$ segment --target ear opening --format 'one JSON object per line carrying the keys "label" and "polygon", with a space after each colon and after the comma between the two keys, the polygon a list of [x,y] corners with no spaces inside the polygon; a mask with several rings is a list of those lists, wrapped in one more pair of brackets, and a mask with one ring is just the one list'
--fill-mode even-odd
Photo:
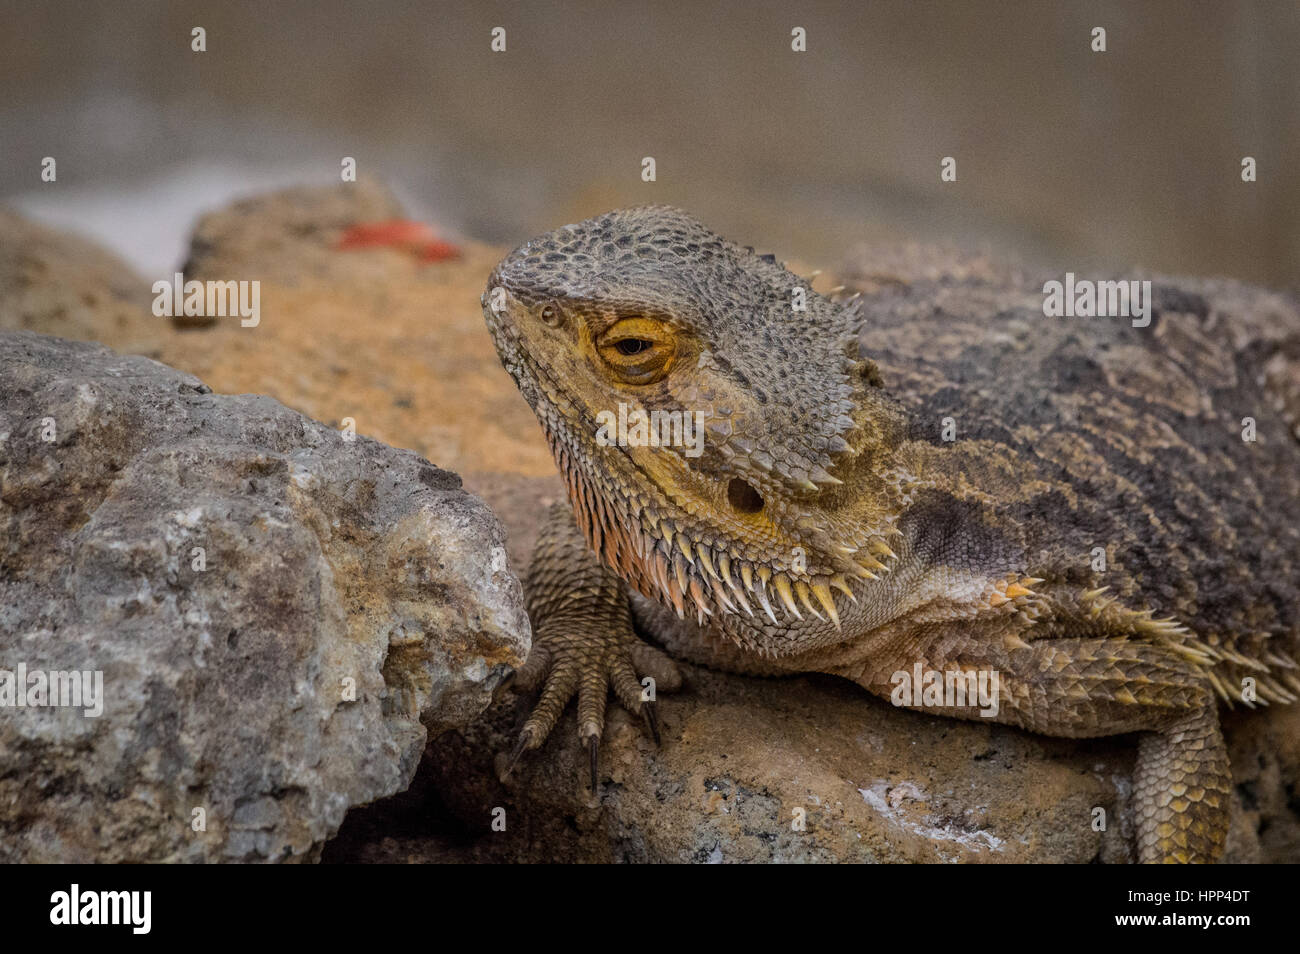
{"label": "ear opening", "polygon": [[753,486],[739,478],[734,478],[729,481],[727,490],[728,500],[731,506],[740,513],[751,514],[760,512],[764,505],[763,498]]}

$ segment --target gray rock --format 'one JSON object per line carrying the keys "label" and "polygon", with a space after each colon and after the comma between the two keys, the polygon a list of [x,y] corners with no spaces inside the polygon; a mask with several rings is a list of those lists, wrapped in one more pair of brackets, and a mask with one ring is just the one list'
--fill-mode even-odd
{"label": "gray rock", "polygon": [[312,860],[352,807],[401,791],[409,784],[428,737],[468,723],[487,707],[502,679],[526,652],[529,629],[517,581],[508,568],[501,526],[479,500],[460,489],[459,479],[416,456],[358,436],[352,440],[263,396],[216,396],[197,379],[147,359],[23,331],[0,336],[0,670],[102,672],[103,715],[67,707],[0,707],[0,861],[85,861]]}

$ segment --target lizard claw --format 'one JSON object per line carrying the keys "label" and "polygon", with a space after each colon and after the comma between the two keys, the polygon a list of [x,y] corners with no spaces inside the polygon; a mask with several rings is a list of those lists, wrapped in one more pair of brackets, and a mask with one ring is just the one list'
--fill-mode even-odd
{"label": "lizard claw", "polygon": [[642,712],[657,748],[661,743],[661,738],[657,714],[657,704],[653,701],[647,701],[642,704]]}
{"label": "lizard claw", "polygon": [[540,685],[541,691],[519,735],[502,777],[508,776],[526,751],[542,747],[571,699],[578,696],[578,737],[589,753],[591,792],[598,790],[599,743],[604,730],[609,693],[611,688],[627,710],[641,715],[657,747],[662,742],[656,704],[642,698],[642,685],[637,677],[639,672],[651,676],[661,688],[674,689],[680,684],[680,674],[672,660],[640,640],[632,632],[613,627],[613,631],[592,629],[586,632],[541,635],[521,670],[516,685],[521,691]]}
{"label": "lizard claw", "polygon": [[522,755],[528,749],[532,737],[529,731],[525,728],[520,734],[504,771],[503,777],[508,777],[515,767]]}

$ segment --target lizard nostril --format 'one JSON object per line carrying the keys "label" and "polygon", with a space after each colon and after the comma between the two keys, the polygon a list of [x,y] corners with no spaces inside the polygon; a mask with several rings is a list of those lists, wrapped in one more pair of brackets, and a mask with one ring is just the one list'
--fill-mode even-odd
{"label": "lizard nostril", "polygon": [[738,478],[733,478],[728,485],[727,491],[728,499],[732,507],[740,512],[750,514],[759,512],[764,504],[763,499],[756,489],[746,482]]}

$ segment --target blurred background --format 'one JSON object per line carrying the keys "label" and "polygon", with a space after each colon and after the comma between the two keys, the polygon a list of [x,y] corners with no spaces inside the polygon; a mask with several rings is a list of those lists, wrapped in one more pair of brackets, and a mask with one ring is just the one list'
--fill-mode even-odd
{"label": "blurred background", "polygon": [[[1231,276],[1286,289],[1300,285],[1300,6],[1295,2],[772,2],[502,3],[186,2],[4,2],[0,2],[0,202],[51,224],[77,229],[105,242],[151,277],[180,265],[195,216],[239,196],[289,184],[337,182],[343,155],[391,184],[415,211],[455,234],[505,244],[618,205],[651,202],[681,204],[727,235],[809,263],[832,265],[854,240],[913,239],[985,246],[1060,270],[1139,266],[1167,272]],[[43,156],[58,158],[57,186],[39,180]],[[939,182],[943,156],[957,158],[957,183]],[[1242,156],[1258,161],[1258,182],[1241,182]],[[507,52],[490,52],[490,30],[506,27]],[[656,157],[658,182],[640,180],[643,156]],[[790,51],[794,26],[807,29],[807,53]],[[206,29],[207,53],[191,52],[190,30]],[[1107,53],[1089,49],[1095,26],[1106,28]]]}

